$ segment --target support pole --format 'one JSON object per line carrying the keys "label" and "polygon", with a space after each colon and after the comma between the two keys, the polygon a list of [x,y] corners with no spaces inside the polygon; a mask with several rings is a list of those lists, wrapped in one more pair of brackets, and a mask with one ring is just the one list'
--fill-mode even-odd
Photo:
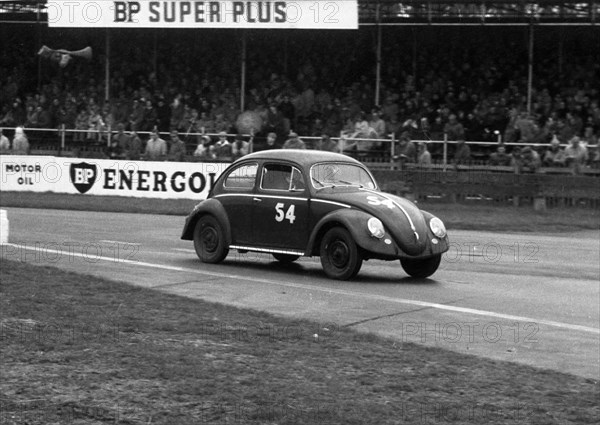
{"label": "support pole", "polygon": [[446,172],[448,161],[448,137],[447,133],[444,133],[443,154],[443,171]]}
{"label": "support pole", "polygon": [[157,33],[156,29],[153,33],[154,38],[153,43],[153,69],[155,77],[158,84],[158,70],[157,66],[158,62],[158,54],[157,50],[158,40]]}
{"label": "support pole", "polygon": [[381,77],[381,63],[382,51],[381,53],[382,45],[382,26],[380,25],[381,17],[381,10],[380,12],[381,5],[379,1],[377,4],[377,36],[376,59],[376,77],[375,100],[375,105],[380,106]]}
{"label": "support pole", "polygon": [[247,45],[246,34],[245,30],[242,34],[242,41],[241,64],[241,78],[240,101],[240,112],[243,112],[245,108],[245,103],[246,81],[246,55]]}
{"label": "support pole", "polygon": [[110,31],[107,27],[106,31],[105,46],[106,57],[105,60],[105,101],[108,102],[110,97],[110,39]]}
{"label": "support pole", "polygon": [[[41,36],[40,10],[41,5],[38,2],[37,11],[37,22],[36,26],[37,42],[37,49],[42,45]],[[37,91],[39,92],[41,91],[42,67],[42,57],[38,54],[37,75]]]}
{"label": "support pole", "polygon": [[534,54],[533,50],[534,44],[534,29],[533,22],[531,22],[529,28],[529,35],[528,58],[528,76],[527,99],[527,110],[528,114],[531,114],[532,95],[533,71],[533,66]]}

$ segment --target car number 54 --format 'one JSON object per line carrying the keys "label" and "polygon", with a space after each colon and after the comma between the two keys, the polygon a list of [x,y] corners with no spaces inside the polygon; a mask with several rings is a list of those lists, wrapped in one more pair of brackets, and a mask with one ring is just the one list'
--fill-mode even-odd
{"label": "car number 54", "polygon": [[382,200],[379,198],[375,196],[368,196],[367,199],[369,204],[377,206],[379,206],[383,205],[390,209],[394,209],[394,204],[390,199],[386,199]]}
{"label": "car number 54", "polygon": [[286,212],[284,213],[285,203],[277,203],[275,207],[276,213],[275,218],[277,222],[281,222],[285,220],[285,219],[289,220],[290,224],[293,224],[296,218],[295,213],[295,204],[290,205]]}

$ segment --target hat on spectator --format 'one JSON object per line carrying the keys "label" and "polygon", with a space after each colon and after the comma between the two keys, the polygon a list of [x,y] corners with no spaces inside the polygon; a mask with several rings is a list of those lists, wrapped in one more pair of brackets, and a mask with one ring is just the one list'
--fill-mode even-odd
{"label": "hat on spectator", "polygon": [[24,133],[24,131],[22,127],[16,127],[15,131],[15,135],[23,135]]}
{"label": "hat on spectator", "polygon": [[294,132],[290,132],[289,137],[289,138],[294,139],[294,138],[298,138],[298,134]]}
{"label": "hat on spectator", "polygon": [[267,136],[268,137],[276,138],[277,137],[276,133],[272,132],[269,132]]}
{"label": "hat on spectator", "polygon": [[226,137],[227,135],[228,134],[224,131],[219,132],[219,137]]}

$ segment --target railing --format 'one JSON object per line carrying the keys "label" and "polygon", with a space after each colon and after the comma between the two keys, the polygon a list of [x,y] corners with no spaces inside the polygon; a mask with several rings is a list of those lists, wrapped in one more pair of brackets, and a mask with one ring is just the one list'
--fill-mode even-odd
{"label": "railing", "polygon": [[[450,141],[445,134],[443,140],[411,140],[415,144],[424,142],[431,146],[442,145],[441,154],[432,152],[432,165],[424,166],[401,161],[396,157],[397,141],[391,133],[390,138],[380,139],[368,139],[345,137],[330,137],[333,141],[337,142],[341,152],[355,157],[373,169],[410,170],[414,168],[446,171],[450,168],[449,153],[450,146],[456,145],[457,141]],[[25,128],[29,140],[31,154],[63,156],[103,157],[111,139],[117,132],[109,128],[98,130],[68,129],[63,126],[59,129],[45,128]],[[478,169],[489,172],[515,172],[513,167],[490,166],[485,158],[492,152],[481,153],[472,152],[474,158],[467,165],[451,166],[455,170]],[[179,133],[187,146],[188,160],[193,161],[191,154],[197,145],[197,140],[202,136],[208,136],[213,140],[219,137],[219,133]],[[378,149],[366,150],[357,149],[350,152],[345,147],[355,142],[379,145]],[[570,168],[542,167],[539,173],[552,174],[573,174]],[[467,141],[466,144],[484,149],[497,147],[499,142],[479,141]],[[586,166],[579,170],[581,174],[600,176],[599,163],[592,166]],[[518,147],[526,146],[546,148],[550,145],[543,143],[525,143],[511,142],[503,145]],[[320,137],[307,136],[301,138],[309,149],[314,149]],[[264,140],[264,137],[255,137],[249,134],[241,134],[250,141],[250,152],[254,151],[257,145],[251,141]],[[151,131],[136,131],[140,137],[149,137]],[[6,135],[10,139],[15,129],[5,127]],[[159,132],[161,138],[168,138],[171,132]],[[597,149],[597,145],[589,145],[587,150]],[[82,140],[78,140],[78,135],[88,135]],[[217,158],[217,160],[231,161],[231,158]],[[233,137],[237,134],[227,134],[228,139]]]}

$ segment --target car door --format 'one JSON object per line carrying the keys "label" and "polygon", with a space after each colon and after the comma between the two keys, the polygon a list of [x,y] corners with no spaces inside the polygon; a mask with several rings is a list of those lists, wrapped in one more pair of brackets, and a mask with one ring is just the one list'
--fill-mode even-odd
{"label": "car door", "polygon": [[253,201],[253,212],[254,238],[257,246],[285,251],[289,250],[303,252],[308,242],[308,190],[305,181],[305,177],[299,169],[293,165],[273,162],[267,162],[262,166],[260,179]]}
{"label": "car door", "polygon": [[253,230],[252,216],[249,212],[252,207],[252,202],[258,167],[258,162],[241,164],[229,172],[223,183],[223,188],[221,193],[215,196],[222,204],[227,214],[231,228],[232,244],[236,245],[245,244],[251,244],[253,239]]}

